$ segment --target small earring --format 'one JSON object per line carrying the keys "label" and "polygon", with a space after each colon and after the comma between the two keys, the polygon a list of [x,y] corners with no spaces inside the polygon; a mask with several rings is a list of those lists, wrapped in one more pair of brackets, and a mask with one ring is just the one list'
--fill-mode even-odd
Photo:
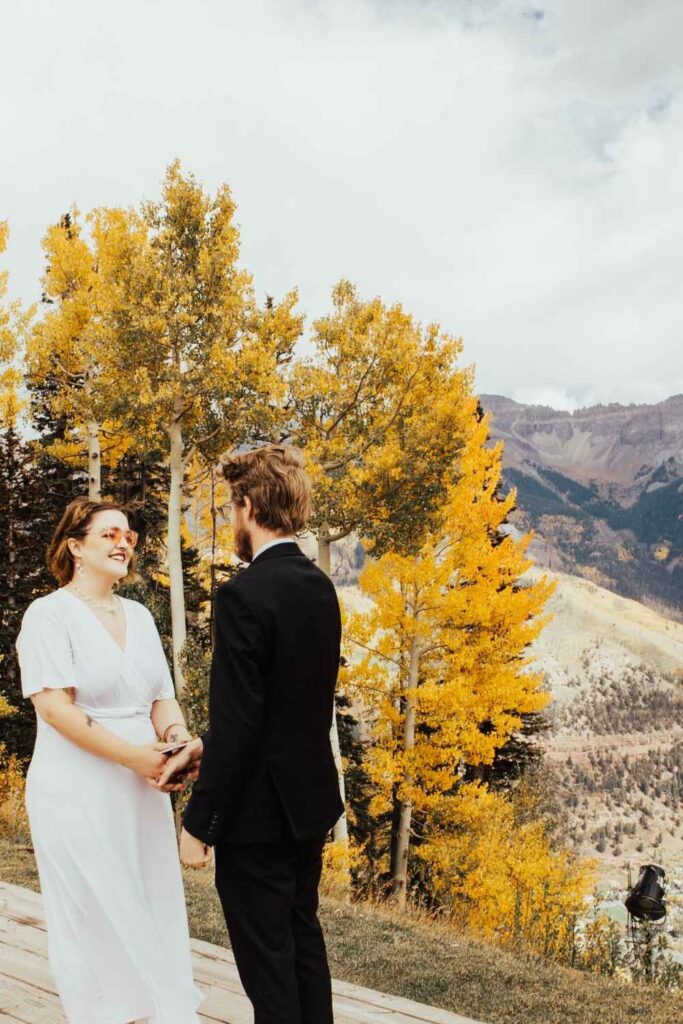
{"label": "small earring", "polygon": [[85,571],[84,569],[81,561],[78,562],[77,573],[79,576],[83,576]]}

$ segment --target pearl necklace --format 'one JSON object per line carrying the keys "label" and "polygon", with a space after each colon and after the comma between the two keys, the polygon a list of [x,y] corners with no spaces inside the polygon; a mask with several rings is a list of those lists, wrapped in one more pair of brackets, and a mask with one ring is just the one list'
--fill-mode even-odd
{"label": "pearl necklace", "polygon": [[98,608],[112,615],[116,612],[118,605],[115,596],[112,594],[110,602],[103,602],[88,595],[81,590],[78,585],[72,582],[69,587],[85,601],[93,607]]}

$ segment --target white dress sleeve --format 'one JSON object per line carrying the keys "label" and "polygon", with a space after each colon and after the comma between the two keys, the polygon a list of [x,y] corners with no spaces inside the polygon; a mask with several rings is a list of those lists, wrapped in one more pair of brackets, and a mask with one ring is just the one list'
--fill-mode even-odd
{"label": "white dress sleeve", "polygon": [[16,642],[20,671],[23,697],[27,698],[44,690],[76,687],[76,675],[71,646],[67,630],[54,608],[50,608],[43,599],[37,599],[25,610]]}
{"label": "white dress sleeve", "polygon": [[161,639],[154,619],[150,611],[146,609],[148,616],[148,625],[157,664],[157,672],[155,673],[157,681],[156,689],[153,700],[175,698],[176,694],[173,680]]}

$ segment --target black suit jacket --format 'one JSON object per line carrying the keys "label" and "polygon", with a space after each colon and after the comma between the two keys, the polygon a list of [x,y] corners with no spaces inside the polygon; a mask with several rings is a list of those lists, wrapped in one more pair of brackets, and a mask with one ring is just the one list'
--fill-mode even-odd
{"label": "black suit jacket", "polygon": [[217,589],[215,604],[215,641],[210,674],[209,705],[209,730],[203,738],[204,750],[201,767],[183,821],[186,831],[210,845],[220,841],[245,842],[276,842],[290,833],[299,841],[325,835],[344,811],[330,740],[334,697],[340,657],[341,617],[335,589],[328,577],[292,542],[282,542],[264,551],[243,571]]}

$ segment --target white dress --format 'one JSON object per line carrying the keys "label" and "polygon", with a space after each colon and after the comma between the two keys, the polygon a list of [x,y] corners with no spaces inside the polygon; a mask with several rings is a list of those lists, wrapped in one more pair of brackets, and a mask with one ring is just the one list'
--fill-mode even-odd
{"label": "white dress", "polygon": [[[154,789],[128,769],[78,748],[38,716],[37,740],[27,777],[26,802],[47,920],[49,963],[69,1024],[121,1024],[148,1017],[151,1024],[200,1024],[196,1011],[204,996],[193,984],[187,920],[170,796]],[[24,614],[16,643],[25,698],[46,688],[76,687],[75,702],[101,725],[136,745],[156,740],[150,714],[153,701],[174,696],[172,680],[153,617],[147,608],[134,600],[122,598],[127,624],[125,653],[89,606],[72,592],[62,588],[33,601]]]}

